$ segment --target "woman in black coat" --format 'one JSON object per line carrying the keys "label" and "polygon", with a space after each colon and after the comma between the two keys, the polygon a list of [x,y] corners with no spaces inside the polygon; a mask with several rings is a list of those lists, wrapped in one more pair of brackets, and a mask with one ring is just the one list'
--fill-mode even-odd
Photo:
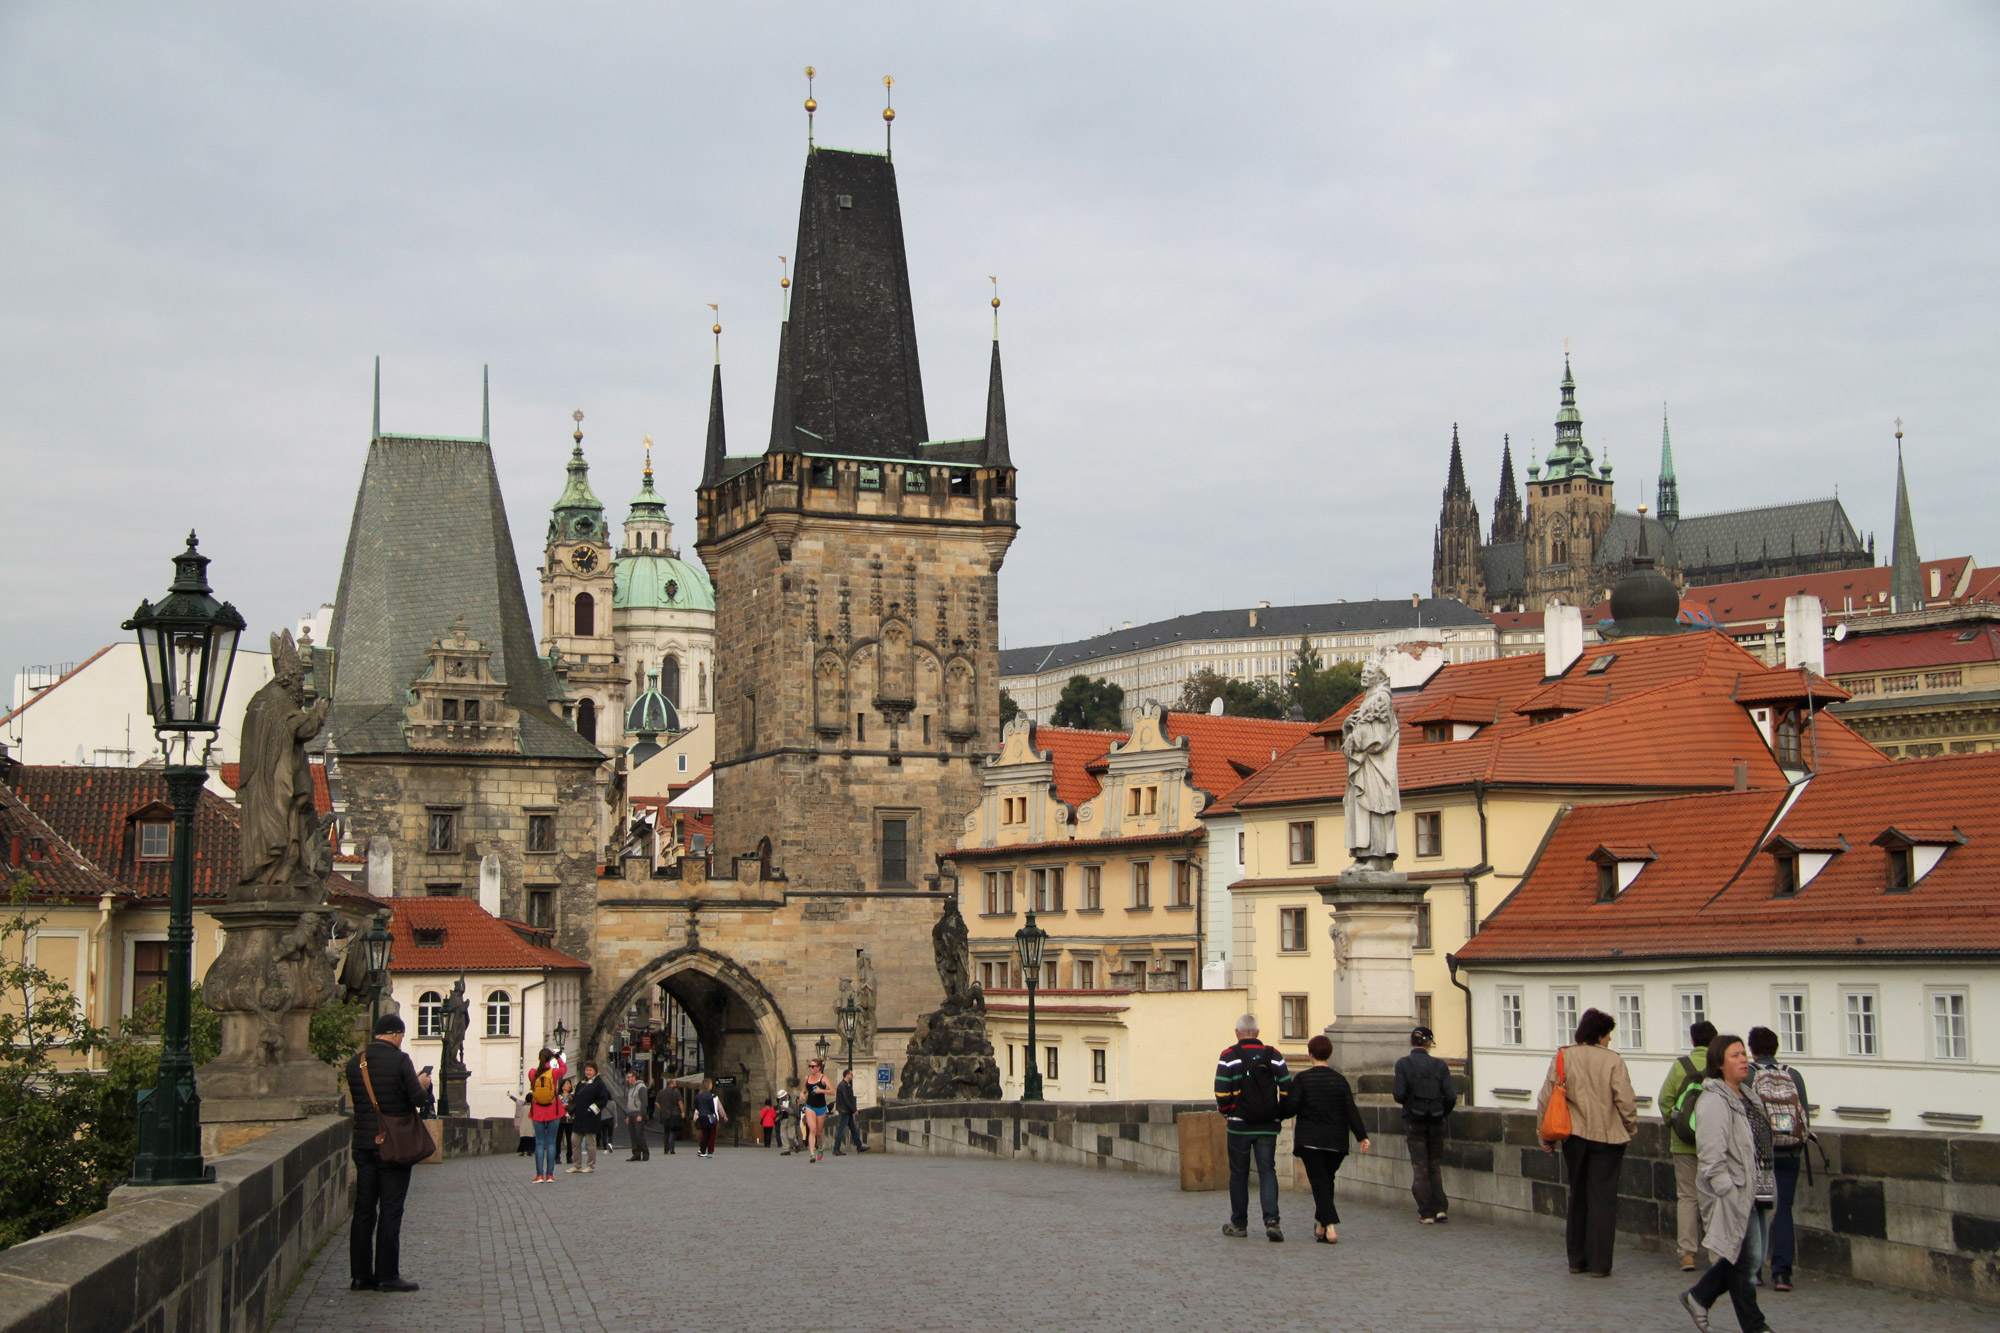
{"label": "woman in black coat", "polygon": [[1333,1048],[1330,1039],[1321,1033],[1307,1043],[1312,1066],[1294,1076],[1291,1089],[1294,1117],[1294,1155],[1302,1159],[1315,1200],[1315,1241],[1337,1244],[1336,1225],[1339,1221],[1334,1199],[1334,1177],[1348,1153],[1350,1133],[1358,1143],[1358,1151],[1367,1153],[1371,1146],[1347,1079],[1326,1064]]}

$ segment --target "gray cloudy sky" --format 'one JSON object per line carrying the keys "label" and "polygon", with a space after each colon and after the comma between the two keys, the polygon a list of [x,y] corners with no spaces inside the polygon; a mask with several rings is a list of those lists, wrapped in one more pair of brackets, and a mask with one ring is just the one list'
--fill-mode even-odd
{"label": "gray cloudy sky", "polygon": [[802,65],[817,65],[822,144],[877,148],[882,74],[896,75],[896,146],[933,434],[976,434],[983,408],[990,274],[998,273],[1022,530],[1003,573],[1002,632],[1016,646],[1206,607],[1427,591],[1432,532],[1453,421],[1460,423],[1482,516],[1489,519],[1502,433],[1547,449],[1565,338],[1573,345],[1588,444],[1615,462],[1623,507],[1656,472],[1661,401],[1670,402],[1685,513],[1841,492],[1857,525],[1889,542],[1895,416],[1902,415],[1923,552],[2000,561],[1990,517],[1996,492],[2000,10],[1988,5],[997,5],[974,6],[123,5],[6,0],[0,10],[0,452],[13,571],[0,606],[0,668],[84,657],[166,581],[180,534],[199,527],[217,584],[262,632],[332,596],[368,435],[371,357],[382,354],[386,429],[476,434],[480,364],[493,366],[493,438],[528,587],[579,405],[597,489],[622,519],[646,433],[688,547],[710,357],[708,301],[721,302],[731,438],[747,452],[767,431],[779,304],[777,255],[791,252],[805,139]]}

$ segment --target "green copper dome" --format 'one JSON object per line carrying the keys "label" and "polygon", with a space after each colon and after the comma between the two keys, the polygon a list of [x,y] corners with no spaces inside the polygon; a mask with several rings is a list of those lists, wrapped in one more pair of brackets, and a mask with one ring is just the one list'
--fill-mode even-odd
{"label": "green copper dome", "polygon": [[669,555],[656,553],[619,555],[615,563],[613,604],[616,609],[666,609],[715,611],[715,594],[709,578],[700,567]]}
{"label": "green copper dome", "polygon": [[588,467],[581,448],[581,432],[579,427],[571,460],[567,465],[568,479],[563,492],[553,508],[548,540],[607,542],[608,534],[602,504],[591,489],[588,479]]}
{"label": "green copper dome", "polygon": [[626,717],[626,730],[631,733],[649,737],[680,732],[681,728],[677,710],[658,690],[658,672],[648,673],[648,687],[628,709]]}
{"label": "green copper dome", "polygon": [[1556,441],[1543,465],[1547,480],[1556,481],[1574,478],[1596,479],[1591,451],[1584,445],[1581,414],[1576,404],[1576,386],[1566,354],[1564,375],[1561,387],[1561,405],[1556,422]]}

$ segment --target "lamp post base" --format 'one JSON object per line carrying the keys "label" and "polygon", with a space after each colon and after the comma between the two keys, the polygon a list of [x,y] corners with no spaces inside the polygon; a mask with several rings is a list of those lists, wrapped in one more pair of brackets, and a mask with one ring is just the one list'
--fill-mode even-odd
{"label": "lamp post base", "polygon": [[215,1179],[214,1167],[204,1165],[201,1147],[201,1103],[191,1069],[163,1073],[156,1086],[138,1093],[137,1151],[129,1184],[144,1186],[164,1186],[209,1183]]}

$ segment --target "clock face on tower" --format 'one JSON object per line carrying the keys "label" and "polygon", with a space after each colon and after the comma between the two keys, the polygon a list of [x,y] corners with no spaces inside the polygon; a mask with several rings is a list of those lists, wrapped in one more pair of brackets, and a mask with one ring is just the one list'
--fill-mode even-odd
{"label": "clock face on tower", "polygon": [[569,561],[578,573],[591,573],[598,565],[598,556],[594,549],[587,547],[579,547],[572,550]]}

